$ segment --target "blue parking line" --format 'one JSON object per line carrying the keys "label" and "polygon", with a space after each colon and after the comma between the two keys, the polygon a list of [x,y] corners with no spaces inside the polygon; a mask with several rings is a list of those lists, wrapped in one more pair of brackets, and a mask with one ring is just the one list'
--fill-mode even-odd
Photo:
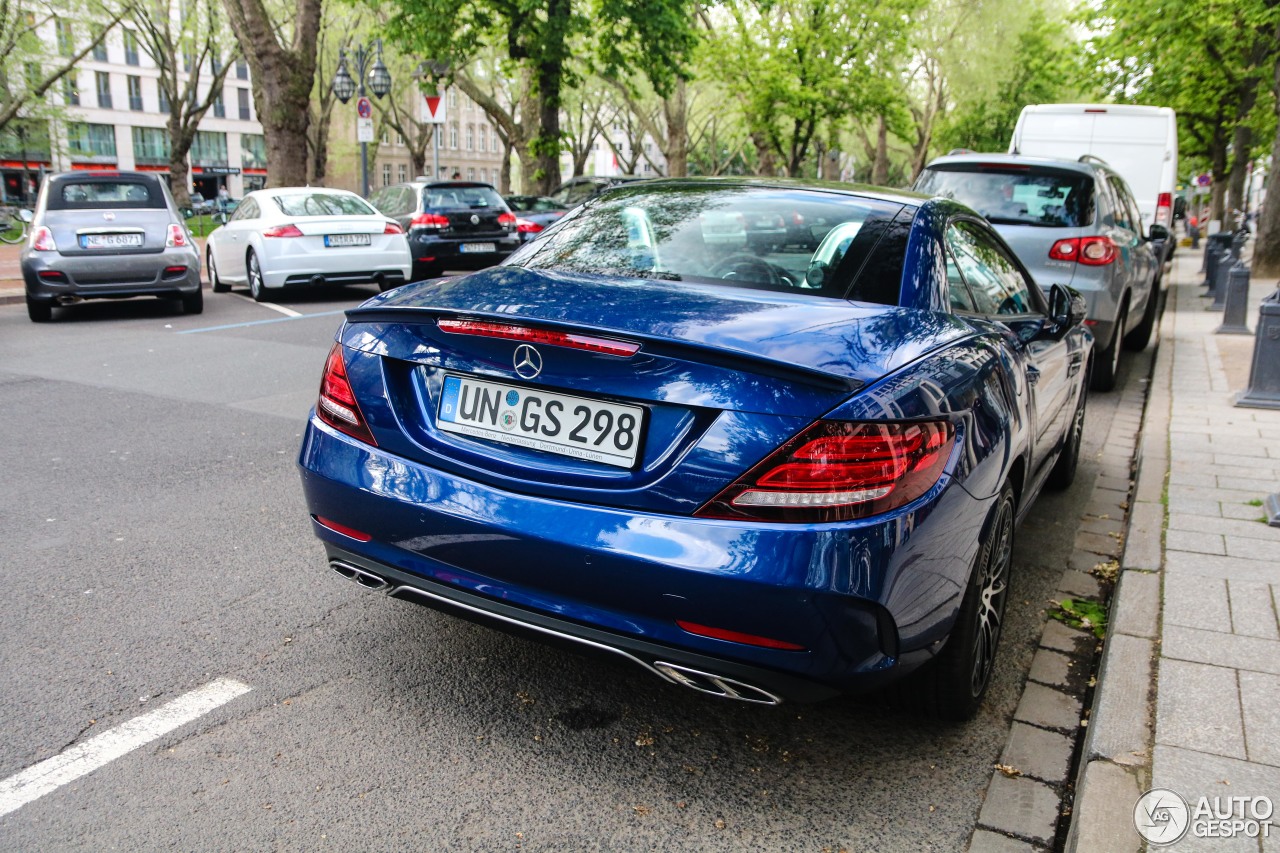
{"label": "blue parking line", "polygon": [[298,316],[266,319],[209,327],[179,331],[177,334],[192,334],[279,323],[321,317],[335,316],[345,313],[345,309],[311,314],[302,314]]}

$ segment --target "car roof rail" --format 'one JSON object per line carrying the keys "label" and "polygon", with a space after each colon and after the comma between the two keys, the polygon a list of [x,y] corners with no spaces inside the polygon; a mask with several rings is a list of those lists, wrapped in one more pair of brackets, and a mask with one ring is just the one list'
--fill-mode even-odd
{"label": "car roof rail", "polygon": [[1078,157],[1078,162],[1085,163],[1095,163],[1110,168],[1109,163],[1102,158],[1092,154],[1085,154]]}

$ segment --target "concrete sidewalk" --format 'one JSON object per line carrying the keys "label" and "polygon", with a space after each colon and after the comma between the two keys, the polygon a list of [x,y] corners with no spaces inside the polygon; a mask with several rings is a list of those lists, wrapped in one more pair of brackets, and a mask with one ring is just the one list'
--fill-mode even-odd
{"label": "concrete sidewalk", "polygon": [[[1280,550],[1280,529],[1267,526],[1261,500],[1280,490],[1280,411],[1233,407],[1235,394],[1247,388],[1255,338],[1215,334],[1223,315],[1204,310],[1199,255],[1184,251],[1177,257],[1139,449],[1139,469],[1121,571],[1079,776],[1068,851],[1139,851],[1144,843],[1135,826],[1135,805],[1149,788],[1172,791],[1144,798],[1142,814],[1154,815],[1147,837],[1166,844],[1184,824],[1186,833],[1171,850],[1280,852],[1280,814],[1270,814],[1280,799]],[[1248,326],[1256,328],[1259,301],[1276,289],[1276,279],[1252,281]]]}

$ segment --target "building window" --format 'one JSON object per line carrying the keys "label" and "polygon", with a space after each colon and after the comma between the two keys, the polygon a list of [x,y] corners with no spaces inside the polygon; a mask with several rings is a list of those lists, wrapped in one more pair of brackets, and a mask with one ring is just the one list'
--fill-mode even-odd
{"label": "building window", "polygon": [[29,92],[33,92],[40,87],[43,82],[43,71],[41,65],[35,62],[28,62],[24,64],[24,76],[26,88]]}
{"label": "building window", "polygon": [[381,131],[379,140],[381,145],[389,145],[389,132],[385,127]]}
{"label": "building window", "polygon": [[474,143],[475,131],[473,125],[467,125],[466,130],[466,144],[465,146],[466,150],[470,151],[474,150]]}
{"label": "building window", "polygon": [[403,183],[408,181],[408,169],[407,164],[400,163],[397,167],[397,178],[399,182]]}
{"label": "building window", "polygon": [[59,54],[65,57],[70,57],[74,55],[74,38],[71,21],[58,19],[55,25],[58,50]]}
{"label": "building window", "polygon": [[455,150],[458,148],[458,138],[459,134],[457,124],[450,125],[449,138],[449,148]]}
{"label": "building window", "polygon": [[138,41],[137,33],[134,30],[124,29],[122,35],[126,64],[134,66],[140,65]]}
{"label": "building window", "polygon": [[478,150],[482,152],[487,151],[487,126],[483,124],[479,126],[479,141]]}
{"label": "building window", "polygon": [[75,72],[71,71],[62,78],[61,85],[64,105],[71,106],[80,106],[80,99]]}
{"label": "building window", "polygon": [[250,95],[249,90],[241,88],[237,90],[239,118],[242,120],[251,120]]}
{"label": "building window", "polygon": [[447,93],[447,106],[450,108],[457,108],[457,93],[456,89],[450,88]]}
{"label": "building window", "polygon": [[101,38],[92,50],[92,57],[97,61],[105,62],[108,61],[108,56],[105,38]]}
{"label": "building window", "polygon": [[241,134],[241,164],[243,168],[252,169],[265,169],[267,164],[265,150],[265,137],[260,134]]}
{"label": "building window", "polygon": [[476,171],[474,167],[468,167],[467,172],[467,181],[475,181],[476,177]]}
{"label": "building window", "polygon": [[213,102],[213,113],[216,118],[225,118],[226,110],[222,91],[219,91],[216,96]]}
{"label": "building window", "polygon": [[114,159],[116,155],[116,147],[114,129],[111,125],[91,124],[79,122],[72,122],[67,124],[68,130],[68,151],[73,158],[82,158],[93,157]]}
{"label": "building window", "polygon": [[128,75],[127,78],[129,105],[130,110],[137,111],[143,111],[142,84],[140,76],[134,75]]}
{"label": "building window", "polygon": [[238,59],[235,64],[235,75],[237,79],[243,80],[247,80],[249,75],[249,71],[246,60]]}
{"label": "building window", "polygon": [[167,131],[161,128],[132,127],[132,137],[135,161],[142,165],[168,165],[170,157],[170,139]]}
{"label": "building window", "polygon": [[190,158],[193,165],[210,166],[228,166],[226,133],[221,132],[197,131],[190,152]]}
{"label": "building window", "polygon": [[405,140],[403,134],[397,131],[395,138],[395,145],[402,147],[405,145]]}
{"label": "building window", "polygon": [[488,174],[486,168],[480,168],[480,181],[488,183]]}
{"label": "building window", "polygon": [[392,169],[390,164],[383,164],[382,169],[382,186],[385,187],[391,185]]}
{"label": "building window", "polygon": [[95,72],[97,101],[99,108],[110,109],[113,107],[110,86],[110,76],[108,72]]}
{"label": "building window", "polygon": [[158,104],[159,112],[164,113],[171,113],[170,101],[167,93],[163,86],[157,84],[158,100]]}
{"label": "building window", "polygon": [[194,62],[194,51],[189,48],[183,51],[183,67],[185,72],[190,73]]}
{"label": "building window", "polygon": [[211,70],[214,75],[217,75],[222,69],[223,65],[222,61],[216,52],[210,54],[210,60]]}

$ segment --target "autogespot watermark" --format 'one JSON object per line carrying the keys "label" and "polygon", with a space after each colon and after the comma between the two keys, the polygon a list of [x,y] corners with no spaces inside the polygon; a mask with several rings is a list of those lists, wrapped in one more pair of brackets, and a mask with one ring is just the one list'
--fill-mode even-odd
{"label": "autogespot watermark", "polygon": [[1193,807],[1175,791],[1156,788],[1140,796],[1134,808],[1134,824],[1139,834],[1152,846],[1167,846],[1180,841],[1188,835],[1198,838],[1270,837],[1274,810],[1272,800],[1265,796],[1200,796]]}

